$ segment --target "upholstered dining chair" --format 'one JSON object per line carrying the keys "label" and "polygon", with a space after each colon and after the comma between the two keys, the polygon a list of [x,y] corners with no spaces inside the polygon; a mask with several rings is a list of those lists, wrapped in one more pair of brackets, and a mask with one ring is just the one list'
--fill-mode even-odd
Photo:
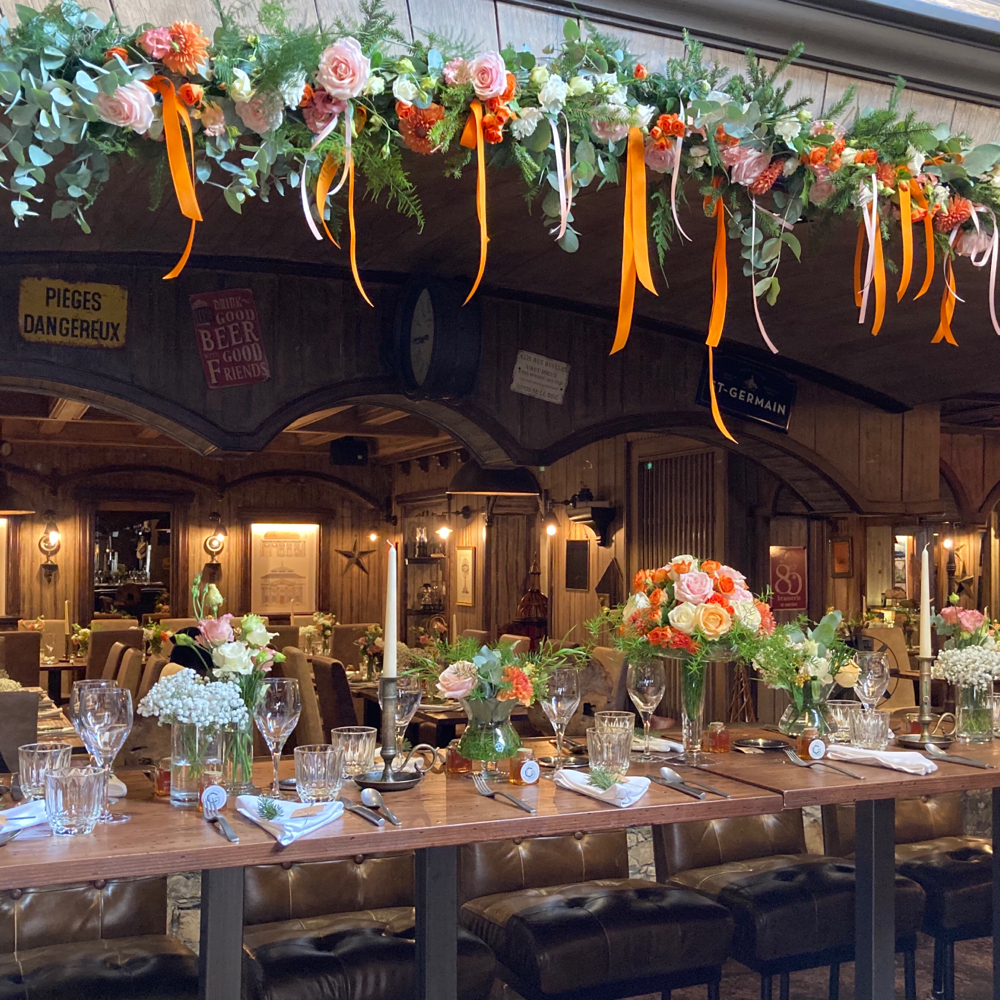
{"label": "upholstered dining chair", "polygon": [[118,676],[124,656],[127,650],[135,647],[130,647],[120,642],[116,642],[109,649],[101,676],[105,680],[113,680]]}
{"label": "upholstered dining chair", "polygon": [[268,631],[275,634],[269,644],[276,650],[282,650],[287,646],[299,648],[299,630],[298,626],[269,626]]}
{"label": "upholstered dining chair", "polygon": [[142,643],[142,629],[123,629],[92,632],[88,649],[86,679],[102,678],[110,649],[117,643],[127,648],[134,648],[141,649]]}
{"label": "upholstered dining chair", "polygon": [[137,704],[137,696],[143,670],[142,654],[140,650],[128,647],[124,652],[115,679],[119,687],[132,693],[133,707]]}
{"label": "upholstered dining chair", "polygon": [[159,680],[164,667],[168,661],[166,656],[155,654],[149,657],[144,665],[138,691],[136,697],[136,704],[144,698],[154,684]]}
{"label": "upholstered dining chair", "polygon": [[19,765],[18,747],[36,742],[40,696],[37,691],[10,691],[0,693],[0,773],[12,773],[18,771]]}
{"label": "upholstered dining chair", "polygon": [[92,634],[101,631],[110,631],[123,630],[139,626],[139,621],[135,618],[119,616],[114,616],[102,617],[95,615],[90,624]]}
{"label": "upholstered dining chair", "polygon": [[329,742],[329,734],[325,733],[315,686],[312,667],[304,652],[296,647],[287,646],[282,650],[286,660],[281,664],[283,676],[298,679],[302,709],[299,722],[294,731],[295,745],[320,744]]}
{"label": "upholstered dining chair", "polygon": [[512,653],[516,655],[520,655],[529,652],[531,642],[530,638],[524,636],[509,634],[504,634],[499,637],[498,643],[510,645]]}
{"label": "upholstered dining chair", "polygon": [[465,638],[473,638],[484,644],[488,642],[489,633],[485,630],[467,629],[460,632],[460,637]]}
{"label": "upholstered dining chair", "polygon": [[40,668],[41,632],[35,631],[23,632],[0,632],[0,666],[12,680],[19,682],[23,687],[38,687],[40,683]]}
{"label": "upholstered dining chair", "polygon": [[357,725],[358,721],[351,691],[343,664],[329,657],[313,656],[312,663],[324,735],[327,739],[331,730],[340,727]]}

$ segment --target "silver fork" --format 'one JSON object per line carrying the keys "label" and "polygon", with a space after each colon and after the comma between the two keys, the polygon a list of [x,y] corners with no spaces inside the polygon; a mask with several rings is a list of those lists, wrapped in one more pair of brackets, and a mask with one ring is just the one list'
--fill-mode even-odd
{"label": "silver fork", "polygon": [[805,761],[798,757],[793,749],[787,748],[785,752],[790,762],[798,766],[806,768],[810,768],[814,766],[822,766],[838,772],[855,779],[864,780],[866,776],[857,774],[848,770],[829,763],[823,760],[811,761]]}
{"label": "silver fork", "polygon": [[528,804],[517,798],[504,792],[490,788],[486,780],[479,774],[473,774],[473,780],[474,784],[479,794],[491,798],[500,798],[531,814],[536,814],[536,809]]}
{"label": "silver fork", "polygon": [[239,844],[239,838],[227,820],[219,813],[217,809],[210,807],[204,807],[204,817],[209,822],[218,825],[226,837],[231,843]]}

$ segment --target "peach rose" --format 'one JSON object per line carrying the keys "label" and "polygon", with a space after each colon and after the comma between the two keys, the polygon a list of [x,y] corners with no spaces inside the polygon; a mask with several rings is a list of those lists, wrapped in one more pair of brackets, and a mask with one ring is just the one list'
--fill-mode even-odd
{"label": "peach rose", "polygon": [[714,593],[713,579],[706,574],[699,571],[680,573],[675,586],[675,596],[678,601],[691,603],[697,605],[705,603]]}
{"label": "peach rose", "polygon": [[139,134],[145,134],[153,122],[154,112],[154,93],[142,82],[137,80],[118,87],[112,96],[101,92],[94,97],[93,101],[101,120],[113,125],[130,128]]}
{"label": "peach rose", "polygon": [[731,182],[749,186],[770,163],[771,157],[768,152],[754,149],[750,147],[736,145],[725,147],[720,154],[724,164],[729,168]]}
{"label": "peach rose", "polygon": [[959,624],[962,630],[969,633],[974,632],[981,627],[985,619],[983,614],[977,610],[959,610],[957,615]]}
{"label": "peach rose", "polygon": [[205,619],[198,623],[202,634],[210,645],[220,645],[234,641],[234,631],[231,624],[232,614],[227,614],[217,619],[213,618]]}
{"label": "peach rose", "polygon": [[730,613],[718,604],[703,604],[696,607],[695,620],[698,631],[708,640],[715,640],[726,634],[730,630],[732,623]]}
{"label": "peach rose", "polygon": [[347,100],[357,97],[363,89],[370,75],[370,60],[363,53],[359,42],[352,37],[346,37],[329,46],[321,55],[316,76],[317,83],[332,97]]}
{"label": "peach rose", "polygon": [[595,137],[605,142],[609,145],[622,139],[628,134],[629,124],[627,120],[613,120],[618,109],[607,108],[609,119],[592,118],[589,124]]}
{"label": "peach rose", "polygon": [[506,88],[506,67],[502,57],[496,52],[489,52],[477,57],[468,63],[468,73],[476,94],[481,101],[501,96]]}
{"label": "peach rose", "polygon": [[467,697],[476,685],[478,678],[476,665],[469,661],[457,661],[445,669],[438,678],[437,687],[438,691],[447,698],[460,699]]}
{"label": "peach rose", "polygon": [[675,165],[676,146],[672,143],[662,149],[656,143],[651,143],[646,146],[644,158],[647,166],[655,172],[660,173],[672,172]]}
{"label": "peach rose", "polygon": [[259,93],[248,101],[237,101],[233,103],[236,113],[247,127],[253,131],[262,135],[275,129],[282,123],[284,114],[283,103],[280,95]]}
{"label": "peach rose", "polygon": [[220,136],[225,130],[226,124],[224,110],[217,104],[210,101],[205,103],[201,111],[197,116],[201,122],[204,133],[208,136]]}
{"label": "peach rose", "polygon": [[837,685],[846,688],[853,688],[857,682],[860,672],[859,668],[854,662],[850,661],[844,664],[834,676],[834,680]]}

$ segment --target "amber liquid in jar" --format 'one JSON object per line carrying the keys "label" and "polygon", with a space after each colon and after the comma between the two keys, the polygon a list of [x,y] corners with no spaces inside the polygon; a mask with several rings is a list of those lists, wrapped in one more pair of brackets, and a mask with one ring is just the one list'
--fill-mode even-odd
{"label": "amber liquid in jar", "polygon": [[816,755],[810,752],[810,747],[813,742],[819,740],[819,730],[815,727],[807,727],[798,735],[796,749],[797,755],[802,759],[807,761],[820,758],[823,754]]}
{"label": "amber liquid in jar", "polygon": [[472,761],[458,753],[458,740],[453,740],[447,749],[446,758],[446,771],[450,774],[465,774],[471,772],[472,768]]}
{"label": "amber liquid in jar", "polygon": [[726,729],[724,724],[720,722],[715,722],[709,725],[708,733],[707,750],[712,753],[724,753],[731,751],[731,733]]}
{"label": "amber liquid in jar", "polygon": [[518,752],[517,756],[511,759],[510,774],[510,784],[525,786],[536,783],[539,777],[539,768],[537,763],[534,759],[533,751],[529,748],[521,748]]}

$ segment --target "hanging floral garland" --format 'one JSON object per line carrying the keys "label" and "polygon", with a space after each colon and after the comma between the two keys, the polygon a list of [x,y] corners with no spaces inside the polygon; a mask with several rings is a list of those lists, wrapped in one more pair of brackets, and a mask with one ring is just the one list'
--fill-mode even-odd
{"label": "hanging floral garland", "polygon": [[[360,173],[368,198],[384,199],[423,226],[423,208],[405,167],[408,154],[441,155],[452,177],[475,161],[480,257],[472,297],[488,263],[488,167],[517,166],[555,242],[568,253],[579,248],[573,203],[581,188],[614,183],[624,187],[623,257],[618,326],[612,352],[626,346],[637,284],[657,294],[648,248],[651,239],[661,270],[673,240],[689,241],[677,208],[695,190],[716,224],[708,362],[722,335],[729,292],[727,238],[736,241],[760,333],[770,350],[777,352],[765,329],[759,300],[774,306],[780,291],[778,272],[784,249],[800,257],[797,223],[852,214],[859,219],[854,285],[860,321],[879,333],[890,293],[884,242],[899,245],[897,301],[919,282],[915,299],[929,291],[938,262],[944,276],[934,342],[957,343],[950,326],[958,296],[953,262],[958,255],[990,270],[990,312],[999,335],[994,299],[1000,203],[1000,143],[973,144],[969,138],[898,113],[901,79],[886,109],[856,108],[852,89],[818,121],[808,112],[808,99],[789,102],[790,82],[781,80],[799,45],[768,72],[749,51],[746,72],[737,75],[703,61],[703,47],[686,35],[684,57],[670,60],[664,73],[652,73],[619,40],[569,19],[561,43],[537,55],[525,48],[476,53],[445,37],[406,41],[378,0],[361,0],[359,22],[292,29],[279,0],[262,0],[258,14],[261,32],[248,31],[216,0],[220,26],[210,41],[198,25],[182,21],[128,31],[67,0],[37,12],[19,6],[20,26],[0,25],[0,159],[11,165],[0,181],[11,193],[15,226],[34,214],[51,168],[56,194],[50,209],[52,219],[72,217],[87,231],[86,213],[110,175],[110,159],[125,156],[166,165],[180,212],[192,222],[187,245],[168,279],[182,272],[202,216],[196,191],[203,184],[221,188],[229,206],[239,213],[248,199],[295,191],[313,237],[334,241],[346,214],[349,260],[357,286],[369,304],[356,264],[355,185]],[[923,274],[913,277],[917,244],[923,244]],[[711,375],[713,415],[722,433],[731,438],[718,412]]]}

